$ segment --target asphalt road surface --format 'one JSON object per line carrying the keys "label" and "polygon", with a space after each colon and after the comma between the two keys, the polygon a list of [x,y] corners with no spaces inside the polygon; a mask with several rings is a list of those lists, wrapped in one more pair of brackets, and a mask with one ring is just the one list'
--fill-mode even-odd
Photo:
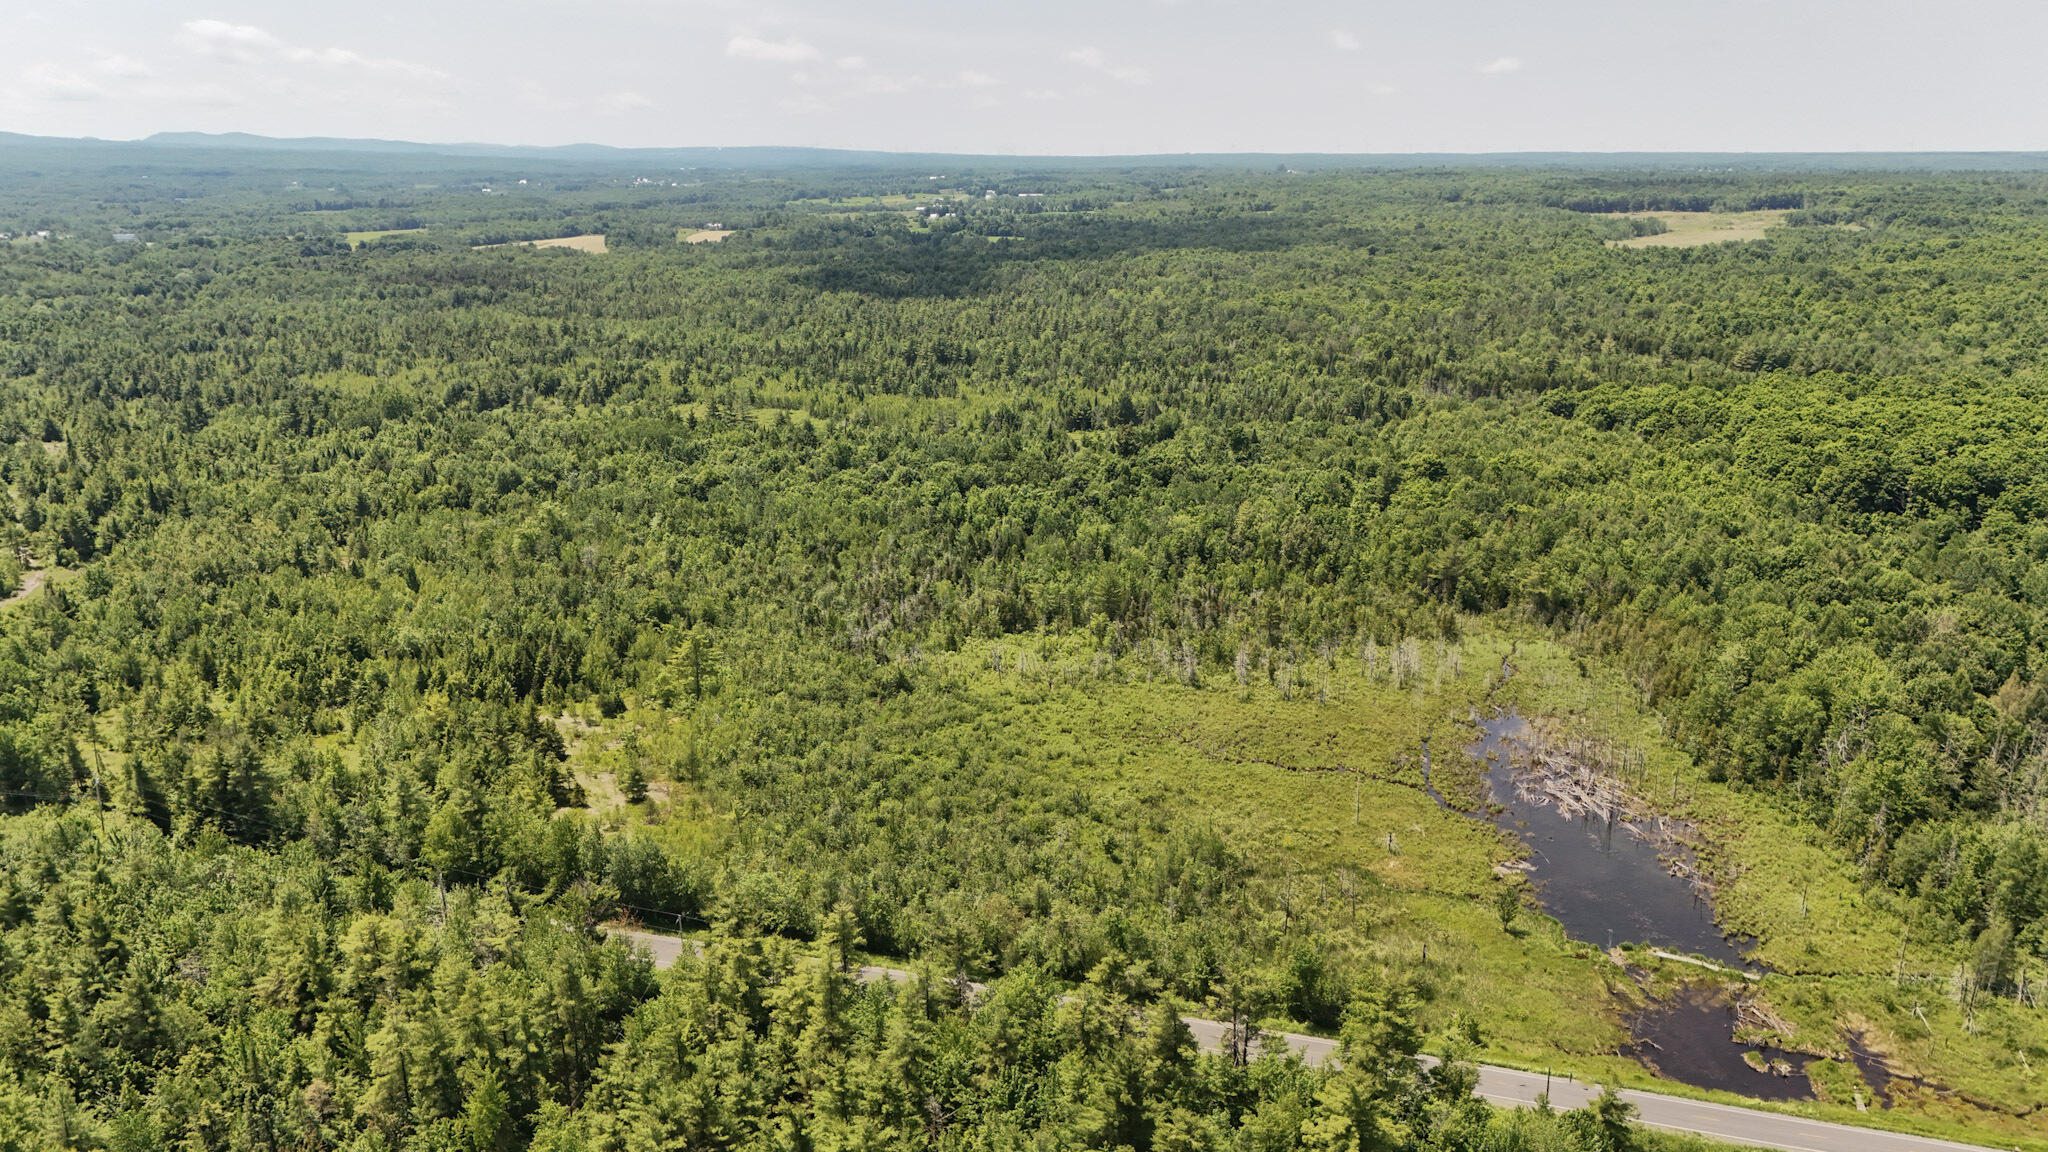
{"label": "asphalt road surface", "polygon": [[[1689,1133],[1749,1146],[1795,1152],[1983,1152],[1979,1146],[1834,1123],[1635,1090],[1622,1090],[1618,1095],[1637,1109],[1639,1122],[1649,1126]],[[1599,1088],[1576,1080],[1481,1064],[1476,1095],[1500,1106],[1529,1107],[1547,1090],[1552,1105],[1561,1110],[1579,1107],[1599,1095]],[[647,949],[657,967],[668,967],[679,959],[685,947],[698,951],[697,944],[676,937],[614,928],[609,932]],[[1306,1063],[1318,1066],[1336,1053],[1337,1043],[1330,1039],[1290,1033],[1262,1034],[1261,1043],[1277,1042],[1302,1055]],[[1214,1021],[1183,1017],[1201,1049],[1221,1051],[1228,1026]],[[914,974],[900,969],[864,965],[854,973],[861,982],[908,982]]]}

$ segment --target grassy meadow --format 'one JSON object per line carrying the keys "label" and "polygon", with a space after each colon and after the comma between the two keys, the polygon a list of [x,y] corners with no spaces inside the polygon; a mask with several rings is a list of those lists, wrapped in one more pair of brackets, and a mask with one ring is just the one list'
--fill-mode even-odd
{"label": "grassy meadow", "polygon": [[586,234],[582,235],[538,240],[516,241],[500,244],[474,245],[479,249],[510,247],[557,248],[593,254],[604,254],[609,251],[605,234]]}
{"label": "grassy meadow", "polygon": [[1609,242],[1612,247],[1635,248],[1668,247],[1689,247],[1726,242],[1750,241],[1762,238],[1769,228],[1783,224],[1788,215],[1786,211],[1767,210],[1735,213],[1701,212],[1638,212],[1609,214],[1621,219],[1656,219],[1665,223],[1665,232]]}
{"label": "grassy meadow", "polygon": [[[1544,638],[1480,629],[1447,646],[1421,645],[1419,671],[1395,684],[1390,649],[1380,649],[1374,675],[1358,650],[1303,655],[1292,668],[1202,674],[1196,683],[1158,657],[1110,659],[1079,638],[983,643],[928,657],[920,689],[875,722],[926,756],[969,742],[1100,796],[1133,800],[1156,814],[1161,832],[1179,821],[1202,821],[1244,854],[1290,915],[1314,919],[1319,940],[1368,968],[1422,977],[1425,1024],[1439,1028],[1460,1017],[1485,1021],[1483,1060],[1716,1099],[1716,1095],[1657,1079],[1624,1054],[1627,1013],[1681,982],[1746,984],[1634,948],[1613,953],[1567,937],[1556,920],[1527,907],[1504,932],[1493,904],[1503,887],[1520,883],[1518,844],[1465,812],[1484,789],[1478,764],[1465,754],[1477,714],[1507,707],[1636,752],[1638,792],[1702,828],[1701,856],[1719,882],[1723,924],[1761,940],[1754,956],[1773,969],[1752,991],[1791,1028],[1773,1042],[1832,1059],[1816,1071],[1824,1099],[1780,1108],[1838,1120],[1872,1120],[1858,1107],[1849,1047],[1852,1032],[1902,1076],[1885,1123],[1948,1136],[1993,1128],[2023,1144],[2035,1130],[2017,1114],[2040,1101],[2048,1026],[2007,1002],[1973,1004],[1967,1016],[1948,988],[1959,946],[1909,934],[1901,954],[1901,914],[1863,887],[1852,865],[1758,797],[1706,780],[1637,702],[1625,681]],[[719,851],[729,825],[706,796],[660,777],[659,767],[716,743],[718,732],[672,712],[638,707],[611,721],[587,714],[566,719],[571,767],[603,823],[707,855]],[[628,758],[646,766],[648,800],[628,805],[615,783]],[[1420,760],[1427,740],[1435,785],[1452,803],[1442,807],[1424,790]],[[1300,1031],[1302,1022],[1275,1017],[1268,1026]]]}
{"label": "grassy meadow", "polygon": [[421,233],[427,230],[423,227],[352,231],[343,232],[343,239],[353,248],[390,237]]}

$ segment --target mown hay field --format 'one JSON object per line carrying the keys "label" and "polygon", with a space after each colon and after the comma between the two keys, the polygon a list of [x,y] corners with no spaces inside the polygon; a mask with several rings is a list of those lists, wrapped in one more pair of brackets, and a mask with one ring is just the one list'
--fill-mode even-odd
{"label": "mown hay field", "polygon": [[1788,213],[1782,209],[1737,213],[1691,212],[1636,212],[1607,214],[1615,217],[1631,219],[1657,219],[1663,221],[1667,229],[1664,233],[1608,242],[1611,247],[1637,248],[1660,247],[1688,247],[1732,241],[1748,241],[1762,238],[1767,229],[1784,223]]}
{"label": "mown hay field", "polygon": [[605,234],[584,235],[538,240],[512,242],[505,244],[480,245],[476,248],[494,248],[516,246],[543,248],[564,248],[586,253],[603,254],[608,252]]}

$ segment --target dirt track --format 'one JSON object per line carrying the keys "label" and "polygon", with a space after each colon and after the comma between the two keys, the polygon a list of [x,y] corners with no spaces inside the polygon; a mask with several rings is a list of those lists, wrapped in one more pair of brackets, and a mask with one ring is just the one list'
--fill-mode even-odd
{"label": "dirt track", "polygon": [[43,586],[47,579],[47,569],[29,569],[23,573],[20,589],[5,598],[0,598],[0,608],[4,608],[25,599],[33,594]]}

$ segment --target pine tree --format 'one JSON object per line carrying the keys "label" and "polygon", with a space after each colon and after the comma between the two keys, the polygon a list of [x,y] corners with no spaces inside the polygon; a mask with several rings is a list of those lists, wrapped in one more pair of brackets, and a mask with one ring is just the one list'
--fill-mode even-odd
{"label": "pine tree", "polygon": [[634,804],[644,802],[648,794],[647,780],[637,756],[630,756],[618,777],[618,785],[627,803]]}
{"label": "pine tree", "polygon": [[487,1069],[466,1101],[463,1120],[472,1152],[508,1152],[514,1146],[516,1131],[500,1079],[495,1069]]}
{"label": "pine tree", "polygon": [[1615,1088],[1611,1085],[1604,1087],[1600,1096],[1578,1109],[1565,1114],[1563,1120],[1567,1128],[1574,1133],[1578,1146],[1588,1152],[1633,1152],[1638,1142],[1629,1121],[1635,1112],[1634,1106],[1620,1099]]}
{"label": "pine tree", "polygon": [[132,755],[127,758],[126,807],[128,813],[148,820],[167,833],[171,828],[171,813],[167,797],[148,767],[147,759],[140,755]]}
{"label": "pine tree", "polygon": [[851,971],[853,955],[858,951],[864,942],[853,907],[849,902],[841,901],[834,906],[825,922],[821,938],[824,954],[835,970],[843,973]]}
{"label": "pine tree", "polygon": [[1511,930],[1515,918],[1520,909],[1520,893],[1516,887],[1508,886],[1497,892],[1494,901],[1494,909],[1504,932]]}
{"label": "pine tree", "polygon": [[395,1139],[403,1135],[410,1124],[412,1104],[408,1065],[408,1037],[397,1014],[393,1013],[366,1044],[370,1062],[370,1084],[358,1112],[388,1138]]}

